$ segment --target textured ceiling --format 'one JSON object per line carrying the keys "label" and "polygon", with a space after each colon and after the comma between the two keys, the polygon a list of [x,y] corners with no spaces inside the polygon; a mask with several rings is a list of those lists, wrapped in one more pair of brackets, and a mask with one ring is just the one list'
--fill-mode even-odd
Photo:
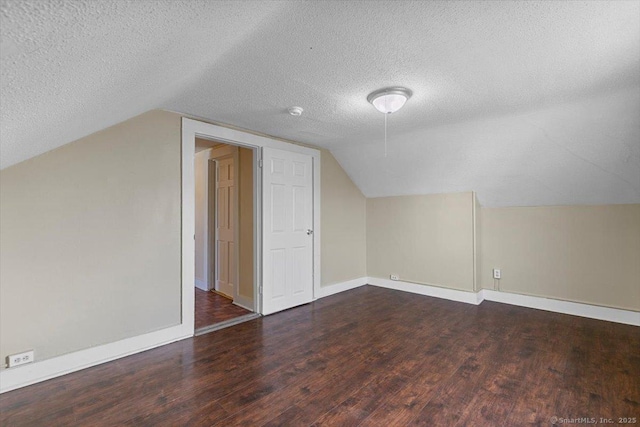
{"label": "textured ceiling", "polygon": [[[329,148],[367,197],[475,190],[484,206],[621,203],[640,203],[640,1],[417,2],[323,2],[97,1],[24,1],[2,1],[0,31],[0,153],[3,168],[154,108],[164,108],[284,138]],[[415,94],[403,109],[389,117],[389,153],[383,157],[383,115],[366,102],[367,93],[390,84],[408,86]],[[301,118],[290,117],[285,110],[295,104],[306,109]]]}

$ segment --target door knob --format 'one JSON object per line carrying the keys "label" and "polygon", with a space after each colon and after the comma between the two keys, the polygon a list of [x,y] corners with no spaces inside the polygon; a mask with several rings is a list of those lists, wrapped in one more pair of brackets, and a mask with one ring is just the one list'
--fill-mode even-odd
{"label": "door knob", "polygon": [[313,234],[313,230],[309,229],[307,229],[306,234],[309,235]]}

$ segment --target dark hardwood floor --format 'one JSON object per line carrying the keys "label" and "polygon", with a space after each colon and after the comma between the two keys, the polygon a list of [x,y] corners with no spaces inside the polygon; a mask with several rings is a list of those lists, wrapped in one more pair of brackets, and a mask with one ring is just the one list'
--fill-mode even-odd
{"label": "dark hardwood floor", "polygon": [[303,306],[166,346],[1,395],[0,400],[0,425],[5,426],[209,426],[213,425],[288,426],[408,426],[495,426],[550,425],[552,418],[603,417],[618,422],[618,417],[640,417],[640,328],[488,302],[475,306],[379,288],[366,286]]}
{"label": "dark hardwood floor", "polygon": [[207,292],[195,287],[195,329],[197,329],[215,324],[251,313],[251,312],[241,307],[234,305],[230,299],[213,292]]}

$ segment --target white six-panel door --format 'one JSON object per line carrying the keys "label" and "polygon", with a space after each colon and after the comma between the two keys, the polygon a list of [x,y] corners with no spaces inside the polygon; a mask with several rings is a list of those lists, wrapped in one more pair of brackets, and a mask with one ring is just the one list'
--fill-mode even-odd
{"label": "white six-panel door", "polygon": [[263,221],[264,232],[263,247],[263,297],[262,310],[263,314],[269,314],[299,305],[311,302],[313,298],[313,166],[312,156],[264,147],[263,152],[263,196],[264,200]]}
{"label": "white six-panel door", "polygon": [[217,206],[215,218],[216,228],[216,248],[215,289],[220,292],[230,297],[234,297],[234,290],[237,283],[236,276],[235,253],[235,205],[234,201],[236,188],[234,170],[234,159],[230,157],[216,161],[216,198]]}

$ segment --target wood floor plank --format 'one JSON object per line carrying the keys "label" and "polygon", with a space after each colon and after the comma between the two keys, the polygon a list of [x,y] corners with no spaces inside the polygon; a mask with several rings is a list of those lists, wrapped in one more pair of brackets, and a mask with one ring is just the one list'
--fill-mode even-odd
{"label": "wood floor plank", "polygon": [[385,397],[395,394],[408,380],[408,378],[395,372],[387,372],[382,375],[376,377],[364,387],[360,389],[338,405],[323,415],[312,424],[314,426],[357,426],[366,418],[384,401]]}
{"label": "wood floor plank", "polygon": [[[406,425],[417,416],[421,410],[437,391],[438,386],[446,381],[456,372],[457,368],[464,359],[476,353],[481,347],[486,338],[484,334],[475,334],[468,330],[455,334],[440,333],[431,339],[431,344],[424,347],[422,354],[416,349],[423,362],[421,370],[413,374],[411,380],[394,396],[388,396],[385,400],[361,425],[365,426],[377,426]],[[465,326],[464,318],[459,318],[451,323],[449,327]]]}
{"label": "wood floor plank", "polygon": [[197,329],[212,325],[251,313],[252,312],[237,305],[233,304],[233,300],[211,291],[208,292],[195,287],[195,307],[194,311],[195,325],[195,329]]}
{"label": "wood floor plank", "polygon": [[134,426],[213,425],[292,426],[327,425],[392,426],[421,425],[549,425],[552,416],[637,417],[640,411],[640,328],[488,302],[476,306],[368,286],[324,298],[307,305],[135,355],[0,395],[0,426]]}
{"label": "wood floor plank", "polygon": [[[348,363],[359,362],[358,366],[366,368],[352,380],[357,384],[368,382],[380,370],[391,364],[391,360],[401,353],[403,346],[400,340],[380,340],[379,337],[384,337],[394,332],[398,333],[399,329],[391,317],[384,315],[386,310],[382,310],[374,332],[357,342],[346,340],[338,334],[326,336],[328,347],[332,350],[321,352],[327,356],[322,360],[307,354],[303,364],[314,364],[314,370],[310,372],[306,369],[293,366],[290,372],[284,372],[285,379],[280,381],[276,378],[261,380],[259,386],[263,390],[243,390],[243,395],[234,398],[236,406],[230,408],[226,398],[219,401],[226,409],[237,414],[224,421],[230,425],[245,424],[257,425],[273,417],[273,413],[265,417],[265,410],[255,408],[268,408],[273,412],[285,411],[298,403],[309,395],[313,395],[325,387],[333,387],[350,373],[342,370]],[[254,408],[247,410],[241,406],[252,400],[251,396],[255,396]],[[340,371],[340,377],[327,382],[331,376],[335,376],[336,371]],[[328,343],[337,339],[333,344]]]}

